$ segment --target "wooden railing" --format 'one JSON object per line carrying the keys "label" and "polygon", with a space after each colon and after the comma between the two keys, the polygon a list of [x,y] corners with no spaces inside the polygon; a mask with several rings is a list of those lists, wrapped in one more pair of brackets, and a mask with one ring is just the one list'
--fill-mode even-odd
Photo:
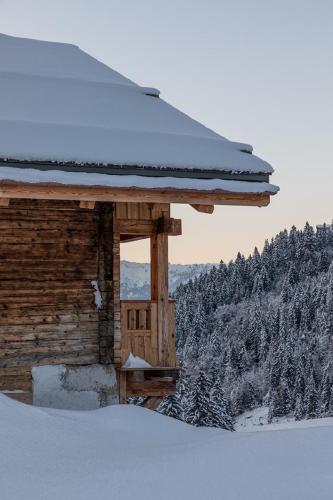
{"label": "wooden railing", "polygon": [[[158,312],[157,301],[135,300],[123,300],[121,303],[121,326],[122,362],[125,362],[130,352],[135,356],[139,356],[144,359],[153,366],[158,366],[165,365],[165,362],[161,363],[160,357],[161,335],[158,328]],[[165,357],[168,361],[167,366],[176,366],[175,345],[175,326],[174,315],[175,301],[169,300],[168,312],[169,328],[167,342],[167,352]]]}

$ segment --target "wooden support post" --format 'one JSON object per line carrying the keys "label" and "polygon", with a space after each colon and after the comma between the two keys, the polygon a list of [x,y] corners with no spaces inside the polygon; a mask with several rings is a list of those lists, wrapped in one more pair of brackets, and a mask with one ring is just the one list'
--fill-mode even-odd
{"label": "wooden support post", "polygon": [[127,373],[123,371],[120,370],[118,373],[119,395],[119,404],[126,404],[127,402],[127,395],[126,397],[127,389]]}
{"label": "wooden support post", "polygon": [[[158,361],[160,366],[168,366],[168,346],[169,324],[169,311],[168,268],[168,237],[167,233],[159,233],[151,236],[151,299],[157,301],[158,346]],[[159,219],[163,217],[169,217],[170,206],[163,204],[156,204],[153,210],[153,214],[154,218]]]}

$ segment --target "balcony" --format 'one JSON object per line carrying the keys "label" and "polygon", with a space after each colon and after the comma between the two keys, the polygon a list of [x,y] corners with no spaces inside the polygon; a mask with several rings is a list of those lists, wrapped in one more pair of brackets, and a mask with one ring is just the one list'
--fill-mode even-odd
{"label": "balcony", "polygon": [[[115,318],[114,341],[114,360],[118,367],[119,383],[119,398],[121,403],[126,403],[128,396],[144,396],[147,406],[155,407],[162,398],[175,392],[178,373],[175,348],[175,302],[169,299],[168,272],[168,236],[181,235],[181,221],[170,217],[170,205],[163,203],[126,203],[116,203],[114,222],[114,233],[118,245],[146,238],[150,238],[150,281],[151,289],[150,300],[116,300],[114,311]],[[143,359],[149,363],[149,368],[123,368],[130,353]],[[119,278],[120,260],[118,246],[113,253],[115,274]]]}
{"label": "balcony", "polygon": [[[161,327],[158,316],[158,302],[153,300],[149,301],[141,300],[122,300],[121,305],[121,312],[122,364],[126,361],[130,353],[143,359],[150,364],[151,368],[120,368],[119,375],[119,391],[120,403],[125,403],[129,396],[140,396],[147,397],[147,407],[154,408],[158,405],[162,398],[175,392],[177,379],[179,370],[176,366],[175,337],[175,301],[169,299],[167,309],[167,329]],[[165,330],[167,335],[162,335]]]}
{"label": "balcony", "polygon": [[175,338],[175,300],[168,300],[167,317],[167,324],[166,335],[163,334],[158,317],[158,302],[155,300],[148,301],[144,300],[123,300],[121,303],[121,331],[122,347],[121,352],[123,365],[131,352],[131,353],[144,359],[151,365],[155,367],[161,366],[176,367]]}

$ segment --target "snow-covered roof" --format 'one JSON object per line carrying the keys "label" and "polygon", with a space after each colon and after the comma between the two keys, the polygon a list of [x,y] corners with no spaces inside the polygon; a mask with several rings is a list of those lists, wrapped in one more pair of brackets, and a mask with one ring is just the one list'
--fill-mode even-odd
{"label": "snow-covered roof", "polygon": [[272,168],[268,163],[251,154],[252,146],[230,141],[212,131],[160,99],[156,89],[141,87],[100,62],[73,45],[33,40],[0,35],[0,158],[7,159],[64,163],[144,167],[242,173],[272,173]]}

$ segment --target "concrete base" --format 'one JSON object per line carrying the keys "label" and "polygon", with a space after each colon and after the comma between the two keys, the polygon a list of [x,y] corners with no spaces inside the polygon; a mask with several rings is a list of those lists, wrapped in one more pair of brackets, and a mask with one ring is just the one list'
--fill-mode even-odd
{"label": "concrete base", "polygon": [[79,410],[91,410],[118,403],[118,395],[116,371],[112,365],[104,365],[97,364],[93,365],[76,366],[74,365],[52,365],[32,367],[33,389],[33,404],[38,406],[62,409]]}

